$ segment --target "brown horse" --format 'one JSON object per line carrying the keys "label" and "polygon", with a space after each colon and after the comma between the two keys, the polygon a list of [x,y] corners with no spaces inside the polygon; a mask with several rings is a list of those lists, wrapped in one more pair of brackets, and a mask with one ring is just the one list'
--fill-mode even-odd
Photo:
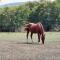
{"label": "brown horse", "polygon": [[45,37],[43,25],[39,22],[39,23],[34,24],[36,23],[30,23],[26,24],[25,30],[27,31],[27,40],[28,38],[29,32],[31,32],[31,40],[32,38],[33,33],[37,33],[38,35],[38,42],[40,42],[40,38],[41,36],[42,44],[44,44]]}

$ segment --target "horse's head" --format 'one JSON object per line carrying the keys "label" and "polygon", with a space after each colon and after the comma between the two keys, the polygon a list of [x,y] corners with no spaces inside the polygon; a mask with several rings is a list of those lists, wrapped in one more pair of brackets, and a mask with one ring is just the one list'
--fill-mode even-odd
{"label": "horse's head", "polygon": [[23,30],[28,31],[30,29],[31,25],[30,23],[26,24],[25,25],[25,29]]}
{"label": "horse's head", "polygon": [[27,27],[26,26],[24,30],[27,31],[30,29]]}
{"label": "horse's head", "polygon": [[43,44],[44,44],[45,37],[45,33],[41,35],[41,39]]}

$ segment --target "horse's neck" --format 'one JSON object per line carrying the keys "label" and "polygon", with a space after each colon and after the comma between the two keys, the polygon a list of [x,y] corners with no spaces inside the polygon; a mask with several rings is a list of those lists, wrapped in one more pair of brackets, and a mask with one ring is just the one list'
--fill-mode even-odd
{"label": "horse's neck", "polygon": [[41,29],[42,29],[42,33],[44,33],[44,28],[42,24],[40,23],[38,23]]}

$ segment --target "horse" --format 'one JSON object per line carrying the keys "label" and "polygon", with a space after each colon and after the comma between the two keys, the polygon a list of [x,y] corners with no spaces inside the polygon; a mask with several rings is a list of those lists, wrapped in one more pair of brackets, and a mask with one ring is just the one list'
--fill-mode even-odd
{"label": "horse", "polygon": [[27,31],[27,35],[26,36],[28,40],[29,31],[30,33],[31,31],[31,35],[30,36],[32,40],[33,33],[37,33],[38,37],[38,42],[40,42],[40,38],[41,36],[42,44],[44,44],[45,37],[45,33],[43,32],[45,32],[43,26],[41,22],[37,23],[29,23],[25,25],[25,30]]}

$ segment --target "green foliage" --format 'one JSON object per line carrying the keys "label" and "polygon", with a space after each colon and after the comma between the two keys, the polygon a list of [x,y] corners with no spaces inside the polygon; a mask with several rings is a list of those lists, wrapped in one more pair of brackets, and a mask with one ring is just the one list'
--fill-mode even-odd
{"label": "green foliage", "polygon": [[56,0],[55,3],[56,1],[56,6],[60,8],[60,0]]}
{"label": "green foliage", "polygon": [[21,27],[24,23],[28,21],[36,23],[38,22],[42,22],[42,23],[44,26],[46,30],[48,30],[56,28],[58,26],[59,26],[58,29],[60,28],[60,9],[59,4],[56,3],[59,3],[59,0],[55,2],[54,1],[53,3],[47,2],[43,0],[42,2],[44,3],[36,2],[28,2],[20,6],[12,7],[10,7],[0,8],[0,31],[4,30],[5,31],[14,31],[19,29],[20,28],[21,30]]}
{"label": "green foliage", "polygon": [[[35,11],[32,12],[29,17],[29,21],[37,23],[35,22],[42,22],[45,28],[45,30],[49,30],[53,28],[54,30],[54,27],[57,23],[58,19],[59,21],[58,16],[60,15],[60,11],[58,10],[60,10],[57,6],[56,8],[56,4],[54,2],[52,3],[46,3],[48,4],[44,3],[40,4],[35,10]],[[60,21],[59,22],[60,24]]]}

